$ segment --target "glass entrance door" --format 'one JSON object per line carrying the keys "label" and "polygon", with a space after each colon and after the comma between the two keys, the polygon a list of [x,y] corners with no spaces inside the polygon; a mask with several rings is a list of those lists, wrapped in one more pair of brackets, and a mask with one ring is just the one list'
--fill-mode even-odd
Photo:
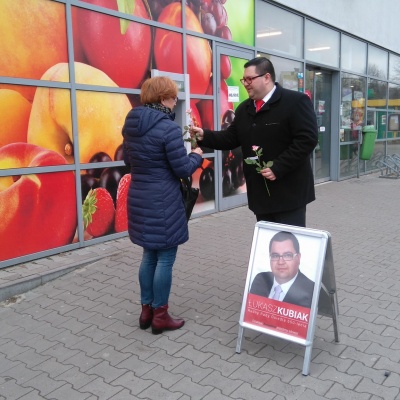
{"label": "glass entrance door", "polygon": [[[217,48],[217,77],[216,81],[217,85],[217,121],[216,126],[217,130],[227,129],[235,117],[235,111],[238,105],[243,101],[248,98],[247,92],[239,80],[243,77],[244,65],[249,59],[254,58],[254,52],[246,51],[240,51],[219,45]],[[235,148],[228,151],[218,151],[216,155],[216,174],[219,178],[217,180],[219,210],[223,210],[246,204],[247,200],[245,179],[244,178],[242,164],[242,153],[240,148]]]}
{"label": "glass entrance door", "polygon": [[318,131],[318,143],[313,154],[312,160],[315,182],[318,183],[331,180],[331,114],[332,92],[332,76],[330,72],[307,66],[306,72],[305,83],[306,88],[305,93],[309,96],[313,103],[317,119]]}

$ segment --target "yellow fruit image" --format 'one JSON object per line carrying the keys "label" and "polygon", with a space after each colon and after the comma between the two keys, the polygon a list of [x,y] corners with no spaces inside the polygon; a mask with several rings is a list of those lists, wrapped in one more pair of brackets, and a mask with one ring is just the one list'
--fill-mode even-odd
{"label": "yellow fruit image", "polygon": [[[122,142],[121,130],[126,116],[132,106],[125,94],[80,90],[76,90],[76,97],[80,163],[88,163],[92,156],[99,152],[106,152],[112,159],[117,148]],[[32,106],[28,129],[28,142],[57,152],[65,157],[69,163],[73,163],[74,159],[73,148],[73,133],[72,124],[70,90],[57,88],[43,87],[38,87],[36,91]],[[75,63],[75,79],[78,84],[98,85],[110,87],[118,87],[105,73],[84,63]],[[42,80],[67,82],[69,74],[67,63],[60,63],[50,68],[43,76]]]}
{"label": "yellow fruit image", "polygon": [[4,146],[4,145],[16,142],[27,142],[27,134],[28,124],[31,108],[31,103],[27,100],[17,91],[8,89],[0,89],[0,147]]}

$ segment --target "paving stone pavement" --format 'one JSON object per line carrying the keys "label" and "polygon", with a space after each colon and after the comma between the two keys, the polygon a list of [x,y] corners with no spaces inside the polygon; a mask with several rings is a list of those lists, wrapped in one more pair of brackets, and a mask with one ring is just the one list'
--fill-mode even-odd
{"label": "paving stone pavement", "polygon": [[359,178],[316,185],[317,200],[308,206],[308,227],[331,232],[339,306],[339,343],[334,341],[332,318],[317,316],[309,376],[302,376],[304,346],[246,329],[240,355],[235,352],[240,311],[250,252],[255,219],[246,206],[190,220],[190,241],[178,249],[170,304],[171,314],[187,319],[182,329],[157,335],[139,329],[138,320],[140,309],[138,270],[142,250],[125,238],[0,270],[0,293],[4,300],[0,305],[0,399],[66,399],[70,400],[187,399],[317,400],[321,399],[358,400],[400,400],[400,281],[399,277],[400,253],[399,207],[400,180],[380,179],[376,173]]}

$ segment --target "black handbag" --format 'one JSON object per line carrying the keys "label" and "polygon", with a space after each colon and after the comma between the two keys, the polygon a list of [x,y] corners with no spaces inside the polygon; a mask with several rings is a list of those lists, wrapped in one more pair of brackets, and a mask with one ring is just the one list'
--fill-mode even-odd
{"label": "black handbag", "polygon": [[191,178],[182,178],[181,181],[181,189],[183,197],[184,202],[187,221],[189,221],[195,204],[199,194],[199,189],[197,188],[193,188],[192,186],[192,182]]}

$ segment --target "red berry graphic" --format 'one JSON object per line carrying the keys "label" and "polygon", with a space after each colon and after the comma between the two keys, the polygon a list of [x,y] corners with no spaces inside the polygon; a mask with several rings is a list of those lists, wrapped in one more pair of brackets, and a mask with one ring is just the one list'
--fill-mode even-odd
{"label": "red berry graphic", "polygon": [[131,180],[131,176],[129,172],[128,174],[126,174],[120,179],[117,192],[116,203],[115,227],[115,232],[119,232],[126,231],[128,228],[127,203],[128,192]]}
{"label": "red berry graphic", "polygon": [[109,192],[103,188],[96,188],[90,190],[86,197],[82,207],[84,222],[84,227],[89,234],[94,237],[98,237],[108,233],[114,222],[115,212],[113,200]]}

